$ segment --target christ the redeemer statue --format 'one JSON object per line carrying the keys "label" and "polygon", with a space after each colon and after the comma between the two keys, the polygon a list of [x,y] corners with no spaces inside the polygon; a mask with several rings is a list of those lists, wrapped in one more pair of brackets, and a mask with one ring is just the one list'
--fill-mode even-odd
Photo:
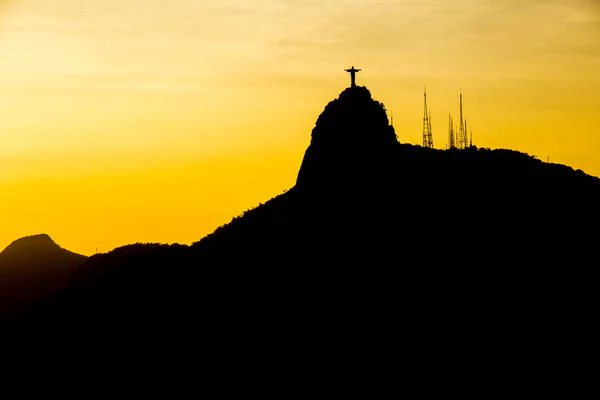
{"label": "christ the redeemer statue", "polygon": [[356,85],[355,81],[356,73],[360,71],[360,69],[355,69],[353,65],[351,69],[346,69],[345,71],[350,73],[351,77],[351,87],[355,87]]}

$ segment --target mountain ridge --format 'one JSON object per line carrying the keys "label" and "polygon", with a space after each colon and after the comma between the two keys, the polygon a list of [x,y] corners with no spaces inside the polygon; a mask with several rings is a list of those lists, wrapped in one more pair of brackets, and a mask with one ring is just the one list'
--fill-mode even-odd
{"label": "mountain ridge", "polygon": [[25,236],[15,240],[5,247],[5,249],[0,252],[0,254],[7,251],[12,251],[12,250],[21,246],[26,246],[34,243],[38,244],[42,244],[45,246],[58,246],[48,234],[42,233],[40,234],[36,234]]}
{"label": "mountain ridge", "polygon": [[[545,163],[527,154],[504,149],[477,148],[438,150],[398,142],[380,105],[359,88],[324,110],[320,121],[329,127],[314,136],[303,160],[295,186],[242,214],[191,245],[133,244],[91,257],[81,266],[68,289],[43,307],[15,321],[16,332],[42,326],[50,339],[73,330],[86,339],[110,331],[117,342],[143,337],[162,344],[166,341],[186,352],[200,339],[218,349],[216,358],[250,348],[276,351],[298,343],[298,351],[314,348],[327,352],[327,344],[348,348],[358,343],[368,343],[384,354],[386,346],[401,340],[421,356],[426,348],[438,349],[441,332],[444,341],[465,349],[497,342],[503,348],[521,348],[523,337],[536,338],[540,347],[549,346],[567,336],[556,324],[575,329],[584,326],[593,282],[590,264],[596,262],[597,227],[600,223],[600,179],[565,166]],[[347,115],[356,115],[354,139],[343,141]],[[352,93],[373,112],[354,113]],[[373,139],[372,145],[364,146],[360,138]],[[378,121],[372,132],[369,121]]]}

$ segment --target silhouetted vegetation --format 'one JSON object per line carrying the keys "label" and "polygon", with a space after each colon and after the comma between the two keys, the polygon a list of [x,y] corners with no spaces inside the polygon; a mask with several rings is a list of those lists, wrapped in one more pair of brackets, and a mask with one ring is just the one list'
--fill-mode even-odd
{"label": "silhouetted vegetation", "polygon": [[379,338],[403,337],[407,343],[423,342],[437,333],[464,343],[456,334],[467,326],[481,333],[472,342],[485,341],[490,330],[501,336],[517,326],[524,335],[535,328],[537,336],[557,320],[571,320],[584,311],[571,307],[588,292],[591,272],[597,262],[596,247],[599,226],[600,180],[565,166],[545,163],[523,153],[501,149],[437,150],[399,143],[389,123],[383,105],[373,100],[367,89],[358,87],[345,90],[338,99],[330,103],[318,120],[295,187],[236,218],[191,246],[147,244],[136,244],[88,258],[68,291],[44,308],[22,318],[14,326],[42,325],[57,332],[69,329],[90,333],[110,326],[128,334],[183,341],[182,336],[214,345],[225,342],[229,350],[251,343],[256,346],[302,339],[336,326],[362,332],[377,332]]}

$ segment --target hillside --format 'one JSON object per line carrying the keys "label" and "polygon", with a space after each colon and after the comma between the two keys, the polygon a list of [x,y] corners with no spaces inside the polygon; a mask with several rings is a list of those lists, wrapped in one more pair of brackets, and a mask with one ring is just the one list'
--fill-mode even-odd
{"label": "hillside", "polygon": [[470,148],[463,150],[436,150],[398,143],[393,128],[389,125],[383,104],[372,99],[369,91],[363,87],[349,88],[327,105],[317,121],[294,188],[283,195],[249,212],[195,244],[193,248],[203,253],[212,253],[220,260],[236,261],[248,254],[257,257],[256,261],[273,263],[293,257],[312,263],[321,261],[336,265],[359,260],[371,264],[378,260],[413,266],[459,263],[463,265],[480,263],[482,259],[492,259],[496,262],[540,262],[565,257],[571,261],[589,251],[598,221],[597,203],[600,198],[600,179],[561,165],[544,163],[528,155],[514,151]]}
{"label": "hillside", "polygon": [[0,253],[0,317],[13,313],[33,304],[37,301],[48,298],[63,289],[79,267],[84,263],[86,257],[61,248],[46,234],[23,237],[15,241]]}
{"label": "hillside", "polygon": [[92,335],[100,330],[133,338],[140,335],[184,347],[202,338],[203,343],[226,344],[231,352],[250,342],[267,346],[301,340],[317,340],[313,333],[335,331],[339,342],[346,341],[339,328],[385,340],[405,335],[404,340],[418,342],[432,339],[444,327],[455,326],[444,340],[465,340],[454,335],[468,328],[482,333],[472,343],[488,340],[518,328],[524,336],[536,335],[555,323],[568,323],[576,329],[590,294],[600,218],[600,180],[566,166],[545,163],[526,154],[502,149],[435,150],[399,143],[382,104],[375,101],[365,87],[348,88],[326,107],[316,123],[295,187],[249,211],[190,246],[149,244],[135,244],[87,259],[67,291],[45,307],[16,321],[14,327],[43,326],[47,335],[71,330]]}

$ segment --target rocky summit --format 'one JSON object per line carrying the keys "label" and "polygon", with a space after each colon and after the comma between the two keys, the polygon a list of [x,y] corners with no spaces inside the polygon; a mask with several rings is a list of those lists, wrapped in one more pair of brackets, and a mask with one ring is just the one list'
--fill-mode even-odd
{"label": "rocky summit", "polygon": [[297,179],[297,186],[314,185],[329,186],[350,181],[354,183],[358,180],[375,179],[386,173],[386,165],[390,163],[399,143],[394,128],[390,125],[384,105],[373,99],[369,90],[362,86],[354,86],[346,89],[335,99],[328,103],[318,118],[312,131],[311,142],[305,154]]}

